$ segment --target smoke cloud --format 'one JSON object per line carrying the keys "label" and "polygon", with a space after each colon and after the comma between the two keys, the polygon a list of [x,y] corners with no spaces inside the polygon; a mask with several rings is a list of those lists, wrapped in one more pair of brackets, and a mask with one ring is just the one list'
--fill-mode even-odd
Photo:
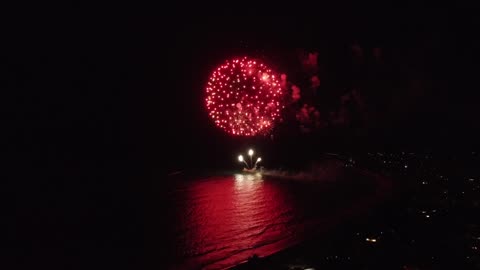
{"label": "smoke cloud", "polygon": [[313,163],[307,170],[296,172],[281,170],[266,170],[261,173],[265,176],[272,176],[278,178],[282,178],[290,180],[303,181],[335,181],[339,179],[344,175],[345,169],[345,162],[338,160],[333,159],[326,161]]}
{"label": "smoke cloud", "polygon": [[302,61],[304,67],[306,71],[311,72],[317,72],[318,68],[318,52],[311,52],[313,53],[309,53],[305,56],[304,57]]}
{"label": "smoke cloud", "polygon": [[298,101],[301,97],[301,92],[299,87],[295,85],[293,85],[291,89],[292,89],[292,99],[294,102]]}
{"label": "smoke cloud", "polygon": [[315,75],[311,78],[312,88],[317,89],[320,85],[320,80],[317,75]]}

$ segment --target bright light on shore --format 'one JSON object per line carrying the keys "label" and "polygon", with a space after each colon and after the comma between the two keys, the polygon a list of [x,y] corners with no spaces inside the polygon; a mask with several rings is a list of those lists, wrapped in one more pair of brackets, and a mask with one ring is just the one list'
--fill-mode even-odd
{"label": "bright light on shore", "polygon": [[239,155],[238,158],[239,162],[243,162],[244,160],[243,156],[241,155]]}

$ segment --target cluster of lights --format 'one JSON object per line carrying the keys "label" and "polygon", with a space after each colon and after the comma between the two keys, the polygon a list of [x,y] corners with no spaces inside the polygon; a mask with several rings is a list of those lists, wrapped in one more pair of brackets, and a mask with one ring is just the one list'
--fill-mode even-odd
{"label": "cluster of lights", "polygon": [[369,242],[376,243],[377,241],[377,239],[373,238],[366,238],[366,241]]}
{"label": "cluster of lights", "polygon": [[273,127],[274,123],[280,116],[280,111],[284,106],[282,100],[282,90],[278,76],[273,71],[263,64],[258,61],[244,57],[227,61],[213,72],[207,83],[205,100],[210,118],[214,121],[217,126],[234,135],[251,136],[268,132]]}
{"label": "cluster of lights", "polygon": [[250,165],[246,162],[242,154],[238,156],[238,161],[241,162],[245,163],[247,169],[252,169],[256,168],[256,165],[262,160],[261,157],[258,157],[254,165],[253,162],[253,157],[254,151],[251,149],[249,149],[248,154],[250,157]]}

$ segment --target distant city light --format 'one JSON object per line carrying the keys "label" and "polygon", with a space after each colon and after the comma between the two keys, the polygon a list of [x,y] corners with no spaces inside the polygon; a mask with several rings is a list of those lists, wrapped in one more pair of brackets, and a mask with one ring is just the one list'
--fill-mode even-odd
{"label": "distant city light", "polygon": [[373,238],[366,238],[366,241],[369,242],[373,242],[373,243],[377,242],[377,239]]}

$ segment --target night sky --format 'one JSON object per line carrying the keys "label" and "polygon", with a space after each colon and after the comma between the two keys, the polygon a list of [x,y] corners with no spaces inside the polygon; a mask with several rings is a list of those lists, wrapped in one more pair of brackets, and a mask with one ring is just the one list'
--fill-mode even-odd
{"label": "night sky", "polygon": [[[222,7],[165,10],[157,16],[150,14],[132,14],[121,16],[75,12],[54,16],[31,16],[17,17],[9,21],[7,49],[2,52],[2,75],[7,96],[3,101],[8,112],[9,136],[33,147],[56,148],[66,155],[94,156],[111,155],[118,157],[130,151],[139,151],[136,157],[154,159],[167,151],[179,160],[212,145],[204,142],[223,142],[230,144],[232,139],[215,128],[206,116],[203,100],[205,83],[212,69],[227,58],[240,55],[248,55],[265,59],[281,72],[295,77],[300,71],[296,52],[320,52],[319,61],[324,70],[321,80],[337,89],[347,89],[351,65],[351,45],[356,44],[363,47],[366,59],[376,46],[380,48],[391,74],[389,87],[377,95],[397,100],[390,120],[368,134],[372,142],[419,147],[426,143],[440,145],[470,142],[475,143],[478,125],[473,116],[477,114],[474,68],[475,40],[472,32],[479,23],[465,7],[425,7],[407,4],[389,7],[362,4],[357,6],[339,4],[335,5],[245,9]],[[412,90],[409,83],[416,80],[422,89]]]}
{"label": "night sky", "polygon": [[[170,62],[169,69],[172,75],[158,82],[169,86],[155,93],[161,100],[167,92],[168,107],[164,107],[168,112],[167,125],[145,126],[154,130],[148,132],[154,142],[157,134],[171,133],[172,153],[178,161],[187,156],[193,156],[193,163],[197,163],[199,158],[191,153],[203,153],[212,148],[212,144],[227,145],[218,155],[229,155],[231,151],[255,141],[232,138],[213,126],[206,115],[203,102],[203,89],[209,74],[214,67],[229,57],[246,54],[264,59],[280,72],[284,73],[298,82],[303,78],[297,52],[319,52],[322,85],[336,90],[352,88],[351,81],[353,76],[365,76],[365,80],[376,81],[377,74],[354,75],[352,71],[351,46],[357,44],[362,47],[366,61],[371,61],[373,48],[381,48],[385,65],[379,71],[387,73],[385,86],[376,92],[370,93],[372,100],[378,98],[376,105],[391,107],[382,123],[368,129],[364,136],[358,136],[348,131],[333,135],[317,139],[325,141],[325,145],[342,147],[346,141],[349,147],[369,146],[373,148],[407,148],[423,150],[434,150],[468,148],[476,144],[479,127],[473,116],[478,114],[474,76],[475,46],[478,42],[471,34],[478,22],[465,7],[435,7],[405,4],[398,6],[332,4],[310,8],[287,6],[277,9],[253,9],[248,11],[226,8],[221,12],[199,14],[186,12],[180,17],[172,36],[172,42],[166,42],[176,48],[168,53]],[[150,36],[145,53],[150,56],[151,50],[165,44],[165,39]],[[141,24],[146,37],[155,23],[155,19],[145,19]],[[160,59],[165,59],[164,52],[158,51]],[[165,141],[159,140],[160,149]],[[286,139],[287,143],[297,139]],[[152,112],[149,117],[157,117]],[[152,105],[153,110],[160,108]]]}
{"label": "night sky", "polygon": [[[429,149],[467,149],[477,146],[480,133],[477,80],[478,18],[473,9],[457,6],[423,6],[414,2],[396,6],[358,4],[298,5],[278,3],[272,6],[248,6],[241,3],[230,6],[153,8],[137,13],[134,7],[127,14],[72,7],[63,13],[41,12],[31,14],[23,13],[2,19],[2,44],[0,68],[4,117],[2,132],[3,152],[8,157],[7,172],[15,194],[20,194],[16,201],[25,214],[21,219],[28,225],[30,211],[34,212],[27,202],[39,201],[40,207],[50,205],[45,198],[50,196],[57,206],[66,205],[75,210],[109,204],[101,193],[113,185],[117,190],[114,200],[124,201],[135,200],[123,194],[145,187],[140,183],[130,183],[127,176],[205,166],[216,162],[223,166],[246,145],[269,140],[233,138],[214,126],[206,112],[203,98],[205,83],[212,69],[227,58],[246,54],[266,60],[276,69],[294,79],[303,78],[297,56],[299,52],[319,52],[319,62],[324,70],[322,81],[333,89],[348,89],[351,78],[351,48],[354,43],[363,48],[366,56],[371,57],[373,48],[380,47],[389,73],[388,85],[395,88],[384,89],[380,95],[396,105],[386,117],[390,120],[374,126],[361,136],[350,133],[322,136],[319,140],[331,149],[348,145],[353,147]],[[283,139],[284,152],[297,142],[286,135]],[[81,204],[74,197],[83,198],[78,189],[93,194]],[[74,226],[74,220],[52,226]],[[59,236],[55,241],[68,241],[68,236]],[[42,213],[48,218],[51,209]],[[23,234],[24,242],[30,236]],[[421,86],[411,86],[412,81]]]}

